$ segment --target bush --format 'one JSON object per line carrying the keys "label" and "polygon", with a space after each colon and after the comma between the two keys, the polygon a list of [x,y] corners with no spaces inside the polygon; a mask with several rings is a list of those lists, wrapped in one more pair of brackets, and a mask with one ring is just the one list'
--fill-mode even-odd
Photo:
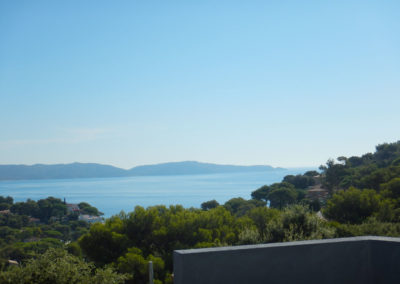
{"label": "bush", "polygon": [[335,194],[333,196],[330,200],[328,200],[326,209],[324,211],[324,216],[330,219],[337,221],[341,223],[361,223],[369,217],[378,212],[380,208],[381,196],[373,190],[360,190],[352,187],[345,191],[342,190]]}
{"label": "bush", "polygon": [[293,241],[300,240],[322,239],[334,237],[336,231],[323,220],[314,213],[311,213],[307,207],[299,205],[295,205],[286,208],[282,213],[280,219],[274,219],[267,228],[267,236],[266,241],[271,242]]}
{"label": "bush", "polygon": [[95,269],[93,264],[87,263],[77,257],[71,255],[63,250],[49,249],[47,252],[35,259],[31,259],[24,265],[16,267],[12,267],[7,271],[0,275],[0,283],[11,283],[16,284],[21,283],[51,283],[58,284],[89,283],[97,284],[108,283],[123,283],[126,278],[125,275],[115,273],[112,269],[108,268],[102,269]]}

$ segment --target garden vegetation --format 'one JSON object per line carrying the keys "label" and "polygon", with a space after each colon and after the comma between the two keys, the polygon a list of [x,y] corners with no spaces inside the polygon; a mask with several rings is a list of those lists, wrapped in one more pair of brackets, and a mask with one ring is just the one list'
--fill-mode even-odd
{"label": "garden vegetation", "polygon": [[[0,197],[1,210],[10,210],[10,214],[0,214],[1,270],[0,283],[147,283],[148,262],[153,261],[155,283],[172,283],[172,255],[174,250],[183,249],[331,238],[367,235],[400,236],[400,142],[379,144],[374,152],[358,157],[339,157],[336,161],[330,160],[320,168],[320,172],[312,171],[296,176],[287,176],[279,183],[264,186],[252,192],[252,199],[234,198],[221,205],[215,200],[205,201],[200,208],[184,208],[179,205],[166,207],[161,205],[145,208],[138,206],[132,212],[119,214],[107,219],[102,223],[89,224],[83,221],[78,221],[73,214],[68,214],[62,201],[51,197],[36,202],[31,200],[14,203],[11,197]],[[82,210],[94,213],[99,211],[86,203],[82,203]],[[316,197],[310,194],[313,188],[327,194]],[[31,222],[32,218],[38,218],[40,222]],[[19,265],[12,264],[9,260],[15,260]]]}

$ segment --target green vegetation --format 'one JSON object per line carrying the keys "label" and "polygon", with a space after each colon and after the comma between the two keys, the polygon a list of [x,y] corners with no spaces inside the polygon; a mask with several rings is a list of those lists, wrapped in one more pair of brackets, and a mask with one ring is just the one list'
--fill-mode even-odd
{"label": "green vegetation", "polygon": [[91,226],[89,233],[79,239],[79,244],[84,255],[100,267],[110,265],[122,273],[132,273],[133,279],[128,283],[143,283],[147,276],[147,261],[152,260],[155,265],[155,275],[158,280],[168,282],[172,271],[172,252],[176,249],[182,249],[233,245],[279,241],[287,241],[300,238],[307,239],[334,237],[336,232],[330,227],[327,222],[320,219],[303,206],[297,205],[280,210],[267,208],[263,203],[257,203],[241,199],[229,200],[225,205],[208,210],[194,209],[185,209],[180,206],[156,206],[145,209],[138,205],[133,212],[112,217],[103,224],[98,223]]}
{"label": "green vegetation", "polygon": [[115,273],[111,268],[100,269],[102,268],[97,268],[92,264],[88,263],[77,257],[67,253],[66,251],[60,249],[56,250],[51,248],[42,255],[35,259],[30,259],[25,265],[13,267],[7,271],[0,274],[0,282],[3,283],[17,284],[32,283],[41,283],[45,284],[50,283],[63,283],[67,284],[76,283],[91,283],[95,284],[112,283],[124,283],[124,279],[128,278],[124,275]]}
{"label": "green vegetation", "polygon": [[[186,209],[181,206],[155,206],[144,208],[138,206],[130,213],[123,212],[100,223],[90,224],[77,220],[74,213],[68,213],[65,204],[59,200],[51,197],[37,202],[30,200],[14,203],[11,197],[0,197],[0,208],[11,213],[0,215],[0,225],[2,269],[1,283],[22,283],[26,282],[45,283],[40,279],[48,279],[52,283],[62,283],[66,279],[70,279],[69,283],[147,283],[148,261],[153,261],[156,283],[172,283],[172,250],[181,249],[329,238],[365,235],[400,236],[400,142],[378,145],[375,152],[358,157],[338,157],[337,162],[330,160],[320,168],[321,172],[311,171],[301,175],[287,175],[281,182],[263,186],[252,192],[251,199],[233,198],[221,205],[215,200],[203,202],[200,209],[192,208]],[[86,214],[100,214],[96,208],[83,202],[79,204],[80,211]],[[17,267],[7,264],[9,259],[23,263]],[[40,222],[32,222],[32,217],[37,218]],[[39,253],[45,253],[45,257],[39,257]]]}
{"label": "green vegetation", "polygon": [[98,210],[98,209],[85,202],[82,202],[78,204],[80,211],[83,214],[91,215],[96,216],[103,215],[103,213],[99,211]]}
{"label": "green vegetation", "polygon": [[395,143],[378,145],[374,154],[369,153],[359,157],[338,157],[338,163],[330,159],[325,166],[321,166],[324,186],[331,192],[332,196],[323,212],[327,218],[343,223],[359,224],[365,221],[369,218],[375,218],[382,222],[399,222],[400,212],[400,141]]}
{"label": "green vegetation", "polygon": [[[84,221],[77,220],[79,212],[69,212],[65,203],[59,199],[52,197],[35,201],[29,199],[25,202],[14,202],[11,197],[0,197],[0,206],[2,209],[0,212],[0,267],[5,267],[10,259],[19,262],[23,262],[45,252],[48,248],[63,248],[78,255],[80,254],[80,249],[75,242],[83,235],[89,231],[90,224]],[[85,202],[82,212],[86,212],[86,208],[90,208],[94,213],[99,211]]]}

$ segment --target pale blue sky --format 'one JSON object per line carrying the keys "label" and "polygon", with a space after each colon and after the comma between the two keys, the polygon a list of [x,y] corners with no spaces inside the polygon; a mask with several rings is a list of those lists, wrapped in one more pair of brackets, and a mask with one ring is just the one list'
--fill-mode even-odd
{"label": "pale blue sky", "polygon": [[207,1],[5,1],[0,1],[0,164],[68,163],[74,161],[103,163],[129,168],[136,165],[187,160],[234,164],[267,164],[286,167],[301,166],[318,166],[331,157],[357,155],[373,151],[376,144],[400,140],[400,1]]}

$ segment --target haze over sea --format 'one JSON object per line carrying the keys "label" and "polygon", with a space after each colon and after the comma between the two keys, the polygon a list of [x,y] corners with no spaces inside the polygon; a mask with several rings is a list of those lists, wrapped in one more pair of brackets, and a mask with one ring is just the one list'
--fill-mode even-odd
{"label": "haze over sea", "polygon": [[121,211],[130,212],[138,205],[145,207],[156,205],[174,205],[179,204],[185,207],[200,207],[202,202],[214,199],[221,203],[235,197],[242,197],[249,200],[251,192],[263,185],[281,181],[285,175],[302,173],[308,170],[312,170],[316,168],[294,168],[280,170],[260,172],[214,174],[204,175],[184,175],[150,176],[107,178],[65,179],[44,180],[0,181],[0,195],[13,197],[15,201],[24,201],[29,198],[35,200],[51,196],[59,198],[66,198],[67,203],[87,202],[96,207],[107,217],[117,214]]}

